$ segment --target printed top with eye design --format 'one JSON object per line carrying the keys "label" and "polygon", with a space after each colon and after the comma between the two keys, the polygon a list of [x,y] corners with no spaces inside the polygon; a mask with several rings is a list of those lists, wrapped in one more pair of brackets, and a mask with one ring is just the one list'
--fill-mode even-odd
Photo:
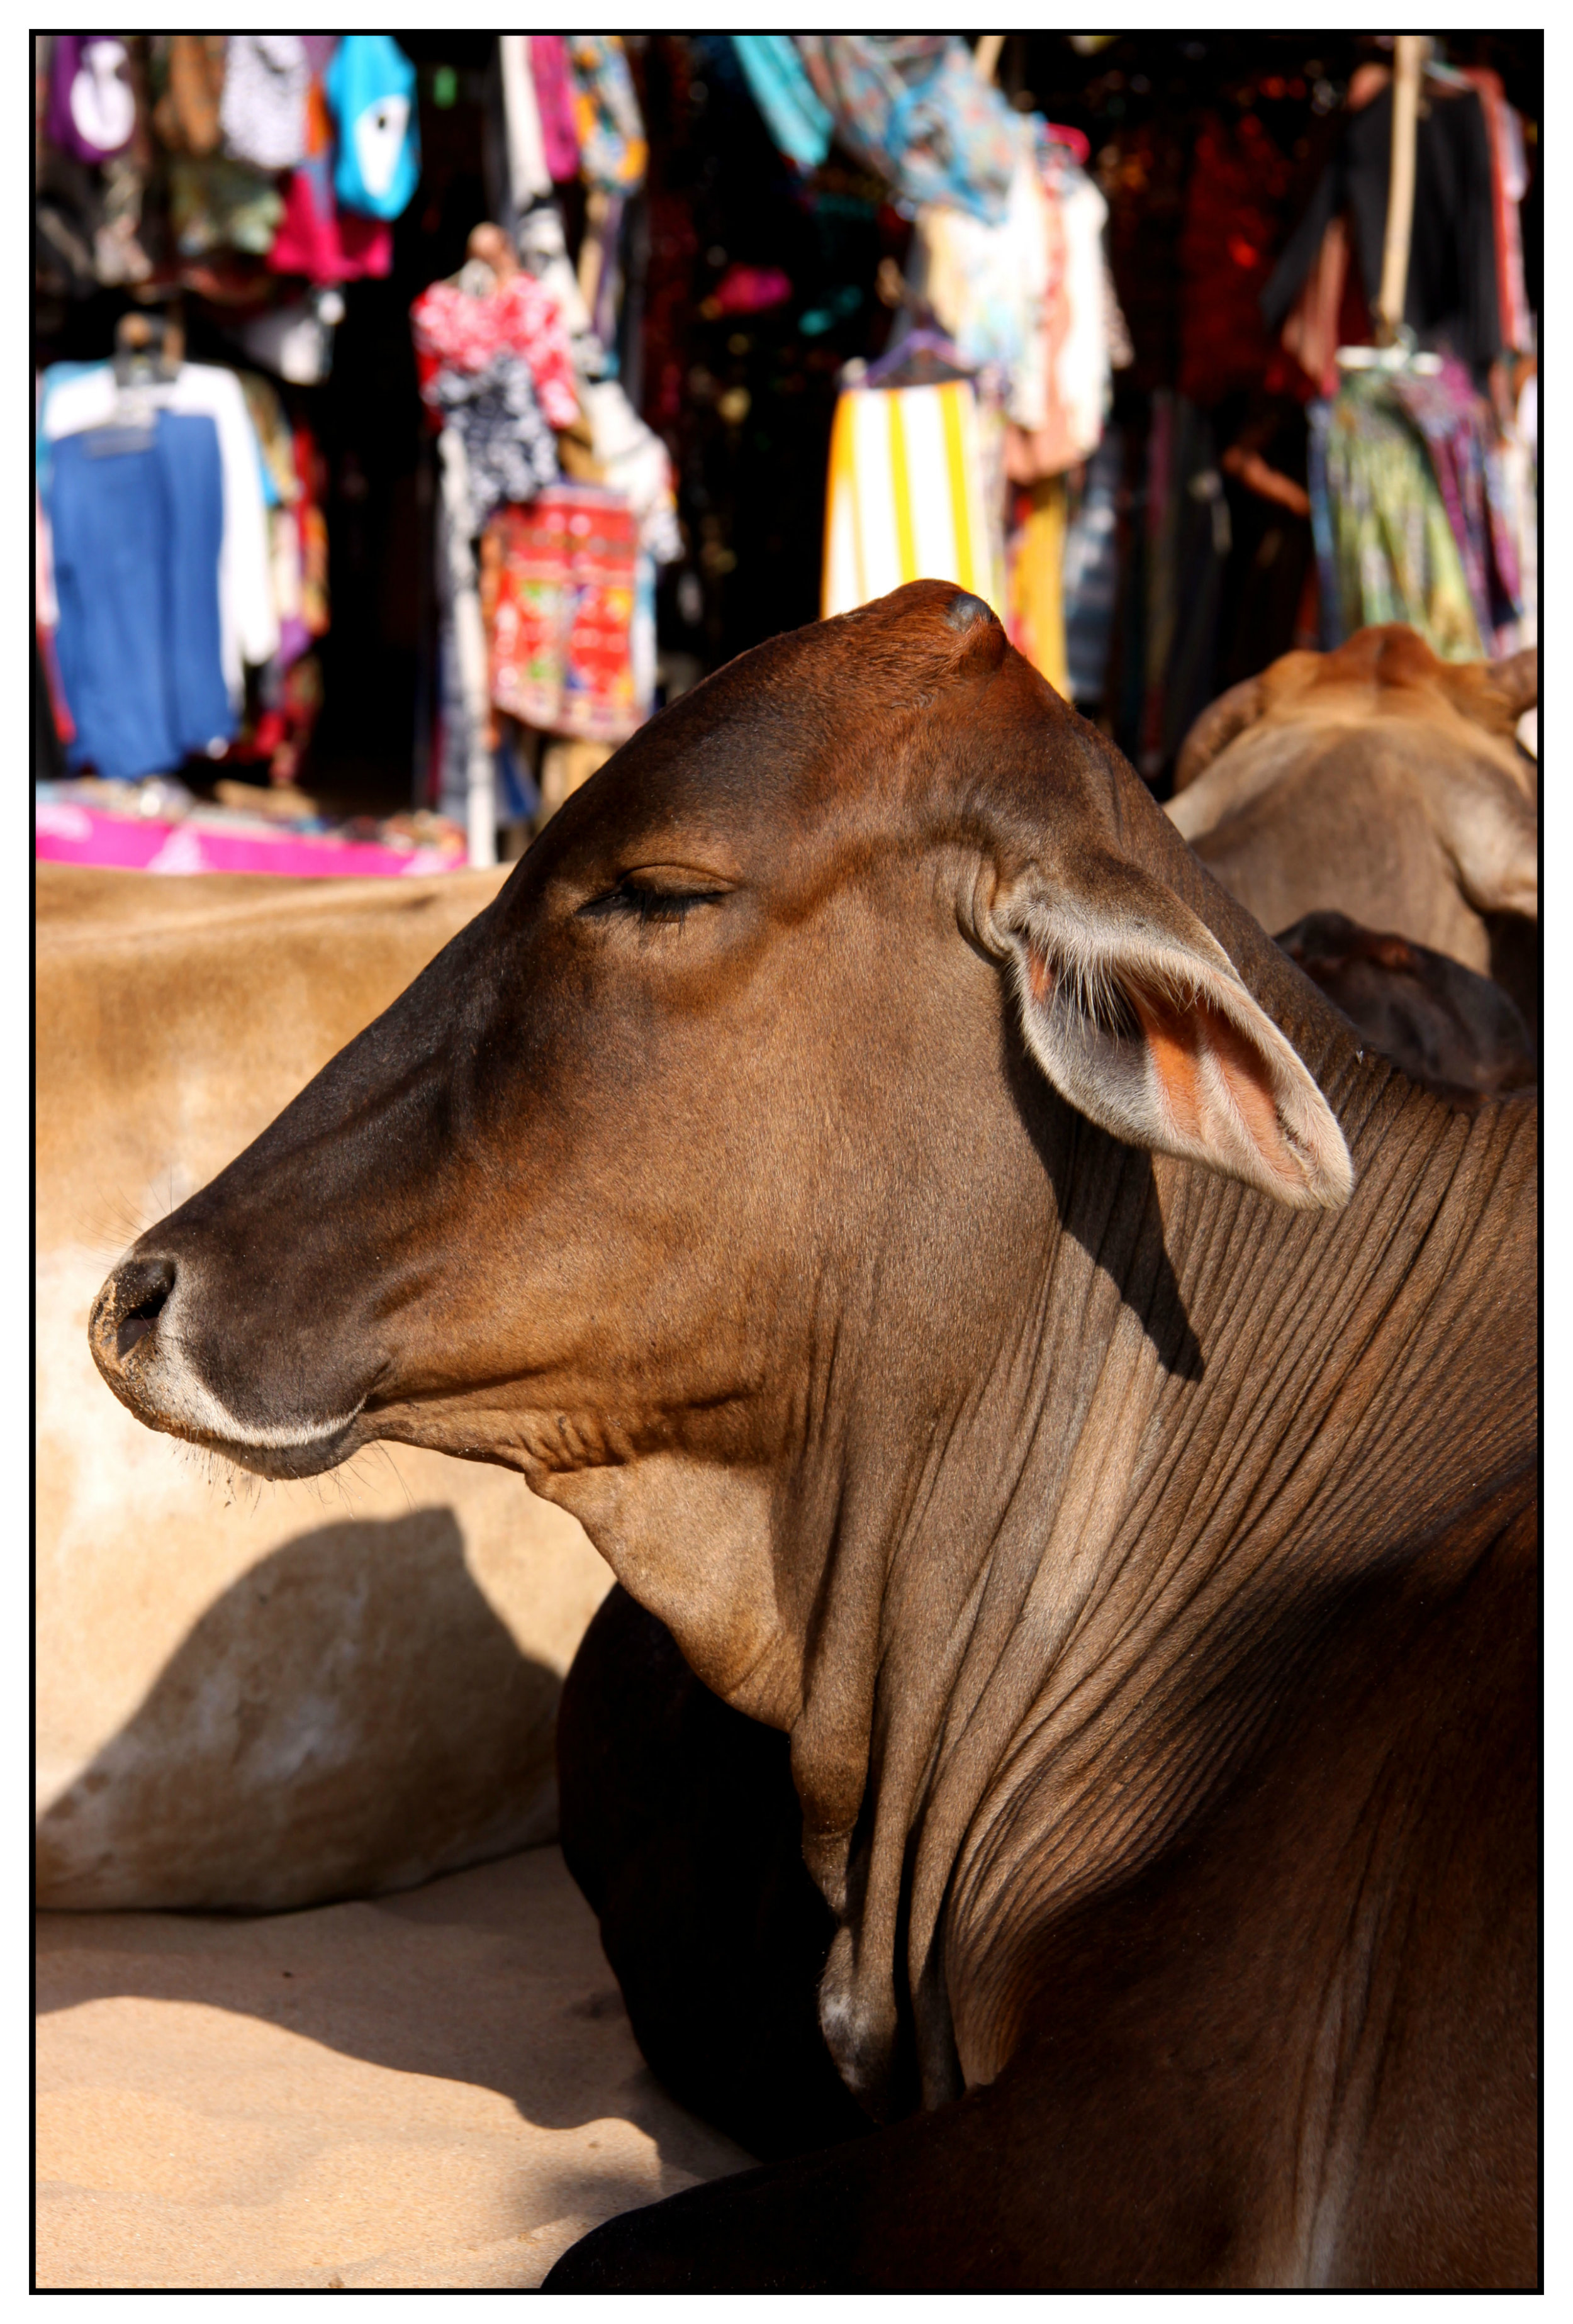
{"label": "printed top with eye design", "polygon": [[720,903],[730,890],[724,887],[704,883],[703,874],[631,873],[623,875],[614,887],[581,904],[578,916],[594,918],[628,918],[642,924],[682,924],[691,909]]}

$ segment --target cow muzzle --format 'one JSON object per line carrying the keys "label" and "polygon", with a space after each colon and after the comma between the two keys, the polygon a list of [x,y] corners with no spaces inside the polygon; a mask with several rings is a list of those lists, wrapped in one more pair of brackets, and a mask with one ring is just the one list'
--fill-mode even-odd
{"label": "cow muzzle", "polygon": [[89,1346],[98,1370],[119,1400],[146,1426],[206,1447],[257,1473],[273,1479],[310,1477],[335,1466],[354,1448],[363,1396],[346,1412],[318,1417],[273,1416],[264,1422],[237,1414],[205,1375],[194,1327],[201,1303],[195,1279],[199,1270],[167,1255],[130,1257],[111,1273],[95,1300],[88,1324]]}

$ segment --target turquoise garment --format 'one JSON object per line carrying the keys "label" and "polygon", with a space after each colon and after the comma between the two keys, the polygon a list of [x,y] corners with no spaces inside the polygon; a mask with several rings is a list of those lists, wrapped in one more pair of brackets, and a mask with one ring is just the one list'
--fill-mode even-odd
{"label": "turquoise garment", "polygon": [[803,171],[813,170],[825,160],[830,146],[834,118],[814,90],[791,37],[781,35],[731,35],[750,92],[763,116],[776,147]]}
{"label": "turquoise garment", "polygon": [[333,185],[338,202],[347,208],[387,220],[397,218],[408,205],[418,181],[420,163],[414,67],[390,35],[349,35],[341,39],[322,82],[339,130]]}
{"label": "turquoise garment", "polygon": [[891,185],[899,202],[912,208],[931,203],[949,204],[995,226],[1004,218],[1019,148],[1020,120],[995,85],[979,81],[966,42],[955,34],[853,35],[799,34],[792,42],[817,95],[832,115],[837,134],[847,152]]}

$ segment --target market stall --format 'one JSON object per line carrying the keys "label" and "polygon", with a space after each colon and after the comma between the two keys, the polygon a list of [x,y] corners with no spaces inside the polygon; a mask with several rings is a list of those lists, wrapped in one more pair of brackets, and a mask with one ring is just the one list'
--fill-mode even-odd
{"label": "market stall", "polygon": [[[1408,620],[1445,656],[1503,653],[1536,638],[1539,37],[1461,34],[1415,47],[1411,94],[1396,97],[1391,38],[997,35],[45,36],[37,42],[35,753],[41,853],[164,868],[417,869],[509,854],[660,704],[760,638],[937,572],[986,596],[1050,682],[1096,718],[1161,789],[1189,724],[1211,696],[1296,643],[1331,645],[1365,621]],[[1409,206],[1401,257],[1389,229],[1401,144]]]}

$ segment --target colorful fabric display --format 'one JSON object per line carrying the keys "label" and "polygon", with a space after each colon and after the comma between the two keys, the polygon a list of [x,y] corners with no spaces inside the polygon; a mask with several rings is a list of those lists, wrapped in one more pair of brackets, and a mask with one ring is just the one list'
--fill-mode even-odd
{"label": "colorful fabric display", "polygon": [[284,204],[272,178],[223,154],[201,156],[174,155],[169,160],[169,214],[180,255],[197,259],[218,249],[230,248],[265,257],[273,249],[284,213]]}
{"label": "colorful fabric display", "polygon": [[1332,648],[1363,626],[1396,622],[1413,626],[1442,659],[1481,659],[1485,650],[1461,556],[1423,440],[1379,373],[1359,372],[1346,375],[1336,399],[1311,403],[1308,473],[1321,587],[1324,647]]}
{"label": "colorful fabric display", "polygon": [[829,150],[834,124],[832,114],[818,95],[791,37],[782,34],[734,35],[731,39],[750,92],[765,122],[774,143],[801,171],[810,171],[823,162]]}
{"label": "colorful fabric display", "polygon": [[353,34],[343,37],[324,75],[324,87],[337,123],[338,146],[334,174],[334,191],[344,208],[391,222],[402,214],[414,192],[420,171],[419,131],[414,107],[415,70],[400,46],[387,34]]}
{"label": "colorful fabric display", "polygon": [[620,742],[634,731],[642,718],[630,647],[636,591],[637,536],[634,515],[621,494],[586,485],[560,484],[540,494],[529,506],[503,509],[492,521],[501,551],[491,649],[491,692],[495,706],[535,728],[590,740]]}
{"label": "colorful fabric display", "polygon": [[1023,425],[1041,425],[1045,414],[1041,366],[1027,364],[1049,287],[1050,222],[1046,198],[1035,168],[1025,123],[1011,118],[1016,151],[1005,208],[994,222],[947,200],[926,206],[918,211],[907,266],[907,280],[916,306],[928,308],[969,367],[997,364],[1010,381],[1008,415]]}
{"label": "colorful fabric display", "polygon": [[559,477],[555,438],[538,405],[528,363],[509,348],[502,348],[480,372],[439,371],[423,392],[427,401],[458,431],[467,456],[469,488],[469,532],[478,532],[494,509],[504,503],[529,501]]}
{"label": "colorful fabric display", "polygon": [[581,172],[588,185],[608,194],[633,191],[643,183],[649,158],[643,124],[622,42],[616,35],[566,35],[567,54],[575,94],[575,113]]}
{"label": "colorful fabric display", "polygon": [[1108,428],[1087,468],[1083,491],[1068,525],[1062,574],[1068,678],[1070,695],[1078,703],[1099,704],[1104,700],[1119,579],[1117,504],[1124,458],[1124,442],[1119,429]]}
{"label": "colorful fabric display", "polygon": [[168,35],[154,43],[153,60],[154,84],[158,90],[153,118],[156,134],[168,151],[200,156],[217,152],[221,135],[220,111],[225,81],[227,42],[224,35]]}
{"label": "colorful fabric display", "polygon": [[338,206],[333,192],[335,134],[326,88],[325,69],[313,74],[306,98],[305,158],[284,184],[282,220],[266,258],[271,272],[305,275],[312,283],[325,287],[360,278],[385,278],[393,269],[393,235],[388,223]]}
{"label": "colorful fabric display", "polygon": [[623,496],[634,516],[641,549],[658,564],[676,563],[682,555],[681,536],[678,522],[671,459],[664,443],[634,410],[618,381],[588,383],[582,394],[591,429],[593,456],[600,471],[599,481]]}
{"label": "colorful fabric display", "polygon": [[223,475],[217,429],[208,417],[160,411],[145,447],[104,452],[87,431],[55,445],[51,509],[60,618],[57,640],[61,682],[76,732],[67,759],[112,779],[133,779],[177,768],[186,757],[228,740],[236,725],[220,662],[218,569],[224,523]]}
{"label": "colorful fabric display", "polygon": [[1004,592],[992,549],[985,482],[987,462],[978,404],[970,381],[958,380],[923,387],[847,389],[837,400],[831,436],[821,611],[826,617],[854,609],[915,577],[948,579],[985,600],[1004,617]]}
{"label": "colorful fabric display", "polygon": [[306,97],[311,76],[302,41],[292,34],[236,35],[229,37],[219,117],[227,151],[232,158],[266,172],[296,168],[306,154]]}
{"label": "colorful fabric display", "polygon": [[856,158],[889,182],[901,200],[913,207],[946,202],[996,225],[1005,215],[1018,152],[1020,124],[997,87],[979,81],[967,44],[957,35],[837,36],[799,34],[794,42],[815,92],[832,117],[840,141]]}
{"label": "colorful fabric display", "polygon": [[554,183],[569,182],[578,175],[580,158],[572,80],[569,69],[566,44],[561,35],[537,35],[530,37],[530,66],[535,94],[543,155],[548,173]]}
{"label": "colorful fabric display", "polygon": [[[231,698],[238,705],[244,691],[243,663],[263,666],[277,653],[279,639],[271,584],[268,528],[257,444],[239,382],[233,372],[220,366],[184,364],[174,380],[152,391],[159,406],[177,413],[207,415],[216,425],[222,467],[222,540],[218,572],[222,666]],[[42,422],[51,439],[51,460],[57,459],[64,438],[108,425],[115,417],[117,392],[112,368],[106,364],[60,377],[66,367],[52,367],[45,374]]]}
{"label": "colorful fabric display", "polygon": [[479,374],[501,354],[509,351],[527,363],[540,407],[553,428],[571,427],[578,411],[571,345],[556,301],[534,277],[522,270],[485,295],[477,296],[446,280],[430,284],[412,307],[412,325],[422,384],[440,368],[462,374]]}
{"label": "colorful fabric display", "polygon": [[125,42],[120,38],[61,34],[54,36],[47,119],[48,140],[62,152],[91,167],[124,152],[132,142],[136,124],[136,102]]}
{"label": "colorful fabric display", "polygon": [[1067,488],[1063,476],[1054,475],[1014,490],[1013,522],[1007,539],[1008,605],[1007,632],[1012,641],[1062,697],[1070,695],[1064,622],[1063,572],[1067,517]]}
{"label": "colorful fabric display", "polygon": [[1509,350],[1527,351],[1533,340],[1525,283],[1520,208],[1529,184],[1521,121],[1515,110],[1507,103],[1500,77],[1487,69],[1474,69],[1465,74],[1479,96],[1487,127],[1491,155],[1495,259],[1503,346]]}
{"label": "colorful fabric display", "polygon": [[1518,562],[1512,512],[1498,456],[1495,427],[1485,400],[1476,394],[1467,373],[1457,362],[1446,359],[1435,376],[1401,369],[1389,376],[1393,396],[1423,438],[1459,550],[1477,623],[1489,650],[1496,652],[1498,632],[1515,623],[1521,610]]}

